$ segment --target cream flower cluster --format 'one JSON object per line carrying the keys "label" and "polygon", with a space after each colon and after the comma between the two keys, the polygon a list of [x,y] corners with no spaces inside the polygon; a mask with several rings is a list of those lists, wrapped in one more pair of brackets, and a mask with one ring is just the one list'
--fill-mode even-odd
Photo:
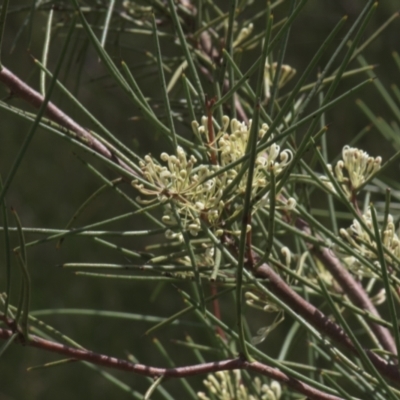
{"label": "cream flower cluster", "polygon": [[[223,193],[226,187],[231,184],[240,171],[242,163],[215,175],[220,169],[243,157],[246,153],[251,126],[233,119],[224,116],[221,129],[216,135],[215,142],[211,144],[218,154],[220,160],[219,165],[201,164],[197,166],[197,160],[193,155],[188,157],[183,149],[178,146],[176,155],[160,154],[163,165],[158,163],[148,154],[140,164],[143,176],[152,186],[148,187],[142,183],[133,180],[133,186],[144,195],[154,197],[150,200],[138,199],[143,203],[150,203],[158,200],[166,203],[172,200],[176,209],[172,207],[170,203],[166,204],[163,220],[166,225],[177,226],[176,216],[177,212],[185,229],[195,236],[201,229],[201,220],[205,221],[212,228],[217,228],[223,211],[227,204],[235,203],[233,212],[240,210],[241,195],[245,192],[248,174],[246,172],[228,197],[222,200]],[[256,195],[258,191],[268,185],[271,171],[278,175],[290,162],[293,156],[289,150],[281,150],[277,144],[273,144],[264,151],[257,155],[252,188],[252,196]],[[208,143],[210,140],[207,125],[207,118],[203,116],[201,126],[195,121],[191,124],[194,132]],[[267,133],[268,126],[264,123],[258,133],[259,140]],[[289,198],[281,208],[294,208],[295,202]],[[166,234],[171,240],[178,237],[170,229]],[[217,229],[215,234],[222,234],[221,230]],[[209,178],[212,174],[217,176]],[[230,127],[230,133],[227,132]]]}
{"label": "cream flower cluster", "polygon": [[267,337],[284,319],[284,314],[281,308],[269,299],[263,296],[260,296],[255,293],[249,291],[245,292],[245,296],[246,304],[254,308],[270,313],[277,313],[273,322],[266,326],[259,328],[256,335],[252,337],[251,342],[254,346],[255,345],[262,343]]}
{"label": "cream flower cluster", "polygon": [[[223,116],[222,125],[215,139],[218,144],[218,150],[220,154],[220,163],[222,167],[226,166],[242,158],[246,153],[251,131],[251,119],[248,125],[235,119],[230,120],[227,116]],[[289,150],[281,150],[279,145],[274,143],[264,151],[257,154],[254,170],[253,185],[253,197],[260,188],[265,187],[269,182],[270,173],[272,170],[276,176],[285,169],[292,159],[292,152]],[[203,117],[201,126],[195,121],[191,124],[196,135],[205,136],[209,141],[209,134],[207,124],[207,119]],[[235,179],[242,167],[241,163],[226,171],[226,182],[228,185]],[[245,191],[247,180],[247,172],[242,178],[238,185],[237,195],[242,195]],[[268,125],[264,123],[258,131],[258,140],[262,139],[268,131]],[[272,135],[269,139],[273,139]],[[230,128],[230,133],[227,132]]]}
{"label": "cream flower cluster", "polygon": [[[367,152],[347,145],[343,147],[342,154],[342,160],[339,160],[336,165],[333,172],[336,179],[340,184],[349,199],[351,199],[353,194],[380,169],[382,161],[381,157],[374,158],[369,156]],[[331,190],[334,191],[332,184],[325,177],[324,181]],[[328,163],[328,168],[332,171],[332,166]]]}
{"label": "cream flower cluster", "polygon": [[[194,251],[196,255],[196,265],[199,267],[213,267],[215,264],[215,250],[214,246],[210,243],[206,243],[202,242],[200,245],[196,245],[196,243],[192,243]],[[185,256],[178,259],[181,264],[187,266],[192,266],[191,260],[189,256]],[[186,274],[187,277],[190,274],[186,273]],[[194,273],[190,272],[191,276]],[[180,277],[180,273],[176,273],[179,275]]]}
{"label": "cream flower cluster", "polygon": [[[342,228],[340,231],[341,236],[349,242],[353,248],[363,256],[373,261],[378,261],[377,245],[376,241],[368,234],[357,220],[354,220],[352,225],[347,229]],[[385,248],[396,258],[400,259],[400,241],[395,231],[393,217],[389,214],[386,226],[383,229],[382,241]],[[358,275],[363,276],[376,276],[373,271],[368,270],[354,257],[346,257],[345,261],[349,268]],[[361,217],[370,231],[374,232],[373,224],[370,209]],[[390,255],[385,253],[385,258],[389,263],[393,263],[393,260]],[[380,230],[380,235],[382,235],[382,231]]]}
{"label": "cream flower cluster", "polygon": [[[203,381],[204,385],[206,386],[212,397],[221,400],[279,400],[281,397],[281,387],[278,381],[272,381],[270,385],[262,384],[261,381],[258,377],[254,379],[251,391],[254,393],[249,393],[249,390],[243,383],[240,370],[235,370],[231,372],[225,371],[220,371],[213,374],[209,374],[206,380]],[[204,392],[197,392],[199,400],[211,400]]]}
{"label": "cream flower cluster", "polygon": [[244,27],[240,30],[238,35],[234,42],[232,43],[232,47],[235,48],[245,41],[251,34],[253,30],[254,26],[251,22],[249,25]]}
{"label": "cream flower cluster", "polygon": [[[270,90],[272,85],[276,74],[277,67],[277,63],[275,61],[271,66],[267,61],[265,65],[264,74],[264,85],[265,95],[268,100],[270,97]],[[283,64],[285,65],[281,65],[279,79],[278,84],[278,88],[282,88],[284,86],[293,78],[296,73],[296,69],[295,69],[288,65]]]}
{"label": "cream flower cluster", "polygon": [[[221,165],[227,165],[239,159],[245,154],[249,139],[251,128],[251,119],[248,127],[244,122],[240,122],[233,118],[230,122],[230,128],[231,134],[226,133],[228,125],[227,120],[224,121],[223,134],[218,142],[221,153]],[[274,143],[263,152],[258,154],[256,160],[255,171],[256,181],[259,180],[261,185],[266,184],[265,173],[272,169],[276,175],[281,172],[288,165],[292,158],[292,154],[290,150],[280,150],[280,146]],[[262,139],[268,131],[268,125],[264,123],[258,131],[258,140]],[[231,171],[233,174],[241,169],[241,164]],[[271,135],[270,139],[274,138]]]}
{"label": "cream flower cluster", "polygon": [[141,18],[147,17],[150,18],[152,14],[152,7],[139,5],[135,2],[131,0],[124,0],[122,4],[123,8],[125,9],[128,14],[132,15],[137,18],[138,18],[137,22],[135,22],[139,25],[141,25],[144,23],[138,19]]}
{"label": "cream flower cluster", "polygon": [[269,299],[262,296],[259,296],[253,292],[247,291],[249,292],[245,292],[245,296],[246,304],[257,309],[267,312],[278,312],[282,310],[274,303]]}
{"label": "cream flower cluster", "polygon": [[[146,156],[140,165],[142,169],[143,177],[157,188],[155,189],[148,188],[134,180],[133,184],[143,195],[154,196],[162,203],[172,199],[182,220],[183,225],[194,237],[201,230],[200,216],[213,226],[217,221],[224,206],[222,199],[223,188],[226,184],[226,176],[222,174],[210,179],[206,178],[216,170],[213,166],[201,165],[195,168],[197,161],[194,156],[187,157],[183,149],[178,146],[177,156],[161,153],[161,160],[165,162],[168,166],[162,166],[154,161],[150,156]],[[175,217],[175,213],[170,204],[166,204],[162,220],[166,225],[176,226],[178,222]],[[178,237],[169,229],[166,234],[170,240]],[[137,199],[143,203],[143,199]]]}

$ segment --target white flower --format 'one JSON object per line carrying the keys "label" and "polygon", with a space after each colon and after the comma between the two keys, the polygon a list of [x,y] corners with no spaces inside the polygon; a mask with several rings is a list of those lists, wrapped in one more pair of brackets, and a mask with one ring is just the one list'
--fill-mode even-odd
{"label": "white flower", "polygon": [[[375,238],[371,238],[367,231],[362,226],[359,221],[354,220],[352,225],[348,229],[340,228],[340,234],[359,254],[375,263],[379,269],[377,245]],[[395,258],[400,259],[400,242],[395,230],[393,218],[389,213],[386,226],[383,229],[383,236],[382,234],[382,230],[379,230],[379,234],[382,238],[383,245]],[[376,277],[377,276],[375,272],[368,269],[363,265],[353,256],[349,257],[342,257],[344,261],[354,273],[360,276]],[[362,217],[363,221],[370,231],[374,232],[374,231],[370,209]],[[388,263],[393,263],[393,260],[391,256],[385,252],[384,256]]]}
{"label": "white flower", "polygon": [[[182,225],[191,235],[196,236],[201,230],[201,220],[208,223],[211,228],[220,235],[222,230],[220,226],[222,212],[226,209],[227,204],[233,211],[230,216],[234,217],[241,211],[243,195],[246,189],[248,177],[248,171],[244,174],[226,198],[222,200],[225,190],[238,175],[242,168],[242,164],[236,165],[220,173],[220,169],[242,158],[246,153],[250,136],[251,122],[248,124],[223,116],[221,127],[214,140],[213,147],[219,154],[220,165],[203,164],[197,165],[197,160],[193,155],[189,157],[179,145],[175,155],[169,155],[164,152],[160,155],[162,165],[148,155],[144,157],[144,162],[140,163],[143,176],[153,187],[149,188],[142,183],[132,181],[133,186],[144,195],[154,197],[150,200],[138,199],[143,203],[149,204],[158,200],[165,203],[173,202],[176,208],[173,213],[169,203],[166,207],[162,221],[168,226],[178,226],[175,212],[179,214]],[[269,185],[271,173],[277,176],[288,166],[292,158],[292,153],[288,150],[281,150],[279,144],[273,144],[264,151],[257,154],[254,170],[251,195],[255,199],[259,191]],[[200,124],[192,121],[192,127],[195,134],[204,138],[209,146],[208,118],[203,117]],[[278,204],[277,209],[291,210],[296,206],[296,202],[290,198],[283,204]],[[263,123],[258,133],[259,140],[268,132],[268,125]],[[169,238],[179,238],[172,231],[167,233]]]}
{"label": "white flower", "polygon": [[[351,199],[354,193],[380,169],[382,161],[381,157],[372,158],[364,151],[347,145],[343,147],[342,154],[342,160],[338,161],[333,171],[329,164],[328,167],[342,187],[348,198]],[[330,190],[335,191],[329,181]]]}
{"label": "white flower", "polygon": [[[265,95],[268,100],[270,97],[270,89],[273,83],[276,72],[277,67],[277,63],[275,61],[271,66],[267,61],[265,65],[264,76],[264,83]],[[281,65],[280,74],[278,84],[278,88],[282,88],[284,86],[293,78],[296,73],[295,69],[288,65]]]}
{"label": "white flower", "polygon": [[[203,382],[212,397],[221,400],[279,400],[282,392],[280,383],[276,381],[272,381],[269,385],[263,384],[257,376],[253,381],[253,385],[249,387],[245,386],[242,379],[240,370],[234,370],[232,371],[219,371],[213,374],[209,374]],[[197,394],[199,399],[204,400],[211,400],[204,392],[198,392]]]}
{"label": "white flower", "polygon": [[[342,150],[342,160],[339,160],[334,168],[328,163],[327,167],[336,180],[340,184],[348,199],[352,200],[354,195],[362,185],[366,182],[380,169],[382,161],[381,157],[372,158],[365,151],[345,145]],[[320,180],[331,192],[336,193],[334,186],[327,176],[321,176]]]}
{"label": "white flower", "polygon": [[[291,150],[281,150],[278,144],[274,143],[264,151],[257,154],[254,168],[252,197],[254,197],[258,191],[269,184],[270,173],[272,172],[276,175],[280,174],[288,165],[293,158]],[[236,161],[245,155],[249,141],[252,121],[250,119],[248,127],[244,122],[240,122],[233,118],[230,123],[231,133],[224,132],[218,141],[219,150],[221,154],[221,166],[226,166]],[[231,183],[242,168],[242,164],[239,164],[227,171],[228,178],[227,183]],[[247,172],[238,184],[237,195],[244,193],[246,189],[247,179]],[[261,140],[268,131],[268,125],[264,123],[258,131],[258,140]],[[270,139],[274,138],[271,135]]]}
{"label": "white flower", "polygon": [[236,47],[250,36],[253,30],[254,26],[251,22],[247,27],[243,27],[240,31],[237,38],[236,39],[233,43],[232,46],[234,48]]}

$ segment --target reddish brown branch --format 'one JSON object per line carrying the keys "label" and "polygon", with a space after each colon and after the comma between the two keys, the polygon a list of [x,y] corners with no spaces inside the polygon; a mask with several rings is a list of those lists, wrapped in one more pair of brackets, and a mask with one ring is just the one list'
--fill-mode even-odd
{"label": "reddish brown branch", "polygon": [[[288,385],[311,399],[338,400],[339,398],[319,391],[299,381],[289,377],[278,370],[256,362],[251,363],[243,360],[237,359],[177,368],[168,369],[152,367],[140,364],[132,364],[127,361],[63,345],[45,340],[35,336],[30,336],[30,341],[26,345],[65,355],[74,359],[87,361],[98,365],[154,377],[163,375],[172,378],[177,378],[222,370],[247,369],[266,375]],[[358,354],[353,344],[340,327],[330,320],[314,306],[307,302],[290,288],[268,265],[264,264],[255,271],[255,275],[270,280],[267,284],[272,292],[274,293],[321,332],[326,334],[354,354]],[[346,274],[341,273],[344,269],[338,260],[333,258],[326,249],[314,250],[315,254],[324,264],[343,288],[354,303],[375,315],[379,315],[368,297],[357,282],[352,282]],[[50,119],[72,131],[92,149],[107,158],[112,160],[123,168],[130,172],[134,173],[129,166],[119,159],[103,144],[96,139],[85,129],[79,125],[52,103],[48,103],[46,113]],[[38,109],[43,102],[44,98],[4,67],[0,72],[0,81],[9,88],[12,94],[21,98]],[[389,364],[371,351],[365,350],[368,356],[379,371],[393,381],[400,382],[400,374],[397,367]],[[376,324],[380,328],[381,334],[373,328],[376,335],[386,349],[394,353],[390,338],[383,339],[383,331],[387,330]],[[12,335],[13,331],[0,328],[0,338],[7,339]],[[241,104],[237,101],[237,108]]]}
{"label": "reddish brown branch", "polygon": [[[219,320],[221,320],[222,319],[221,314],[219,299],[217,298],[218,290],[217,286],[215,282],[210,282],[211,290],[211,295],[216,298],[214,298],[212,302],[213,308],[213,313],[215,317]],[[226,340],[226,336],[224,330],[219,326],[217,326],[216,329],[217,334],[224,340]]]}
{"label": "reddish brown branch", "polygon": [[[125,163],[113,154],[105,145],[95,138],[85,129],[78,124],[50,101],[47,105],[46,114],[51,120],[73,132],[90,148],[108,159],[113,161],[127,171],[135,175],[137,174]],[[21,98],[36,108],[40,108],[45,98],[39,93],[26,84],[10,71],[4,67],[0,71],[0,82],[7,86],[13,96],[16,96]]]}
{"label": "reddish brown branch", "polygon": [[[373,304],[371,300],[360,283],[358,283],[346,268],[342,264],[339,259],[335,256],[333,252],[326,248],[317,248],[309,246],[311,247],[311,252],[317,257],[338,283],[353,304],[362,309],[367,311],[373,316],[380,317],[379,313]],[[393,337],[388,329],[372,321],[368,321],[369,325],[384,349],[394,354],[397,354],[396,346]],[[296,219],[296,226],[303,231],[309,234],[310,230],[308,224],[304,221],[300,219]]]}
{"label": "reddish brown branch", "polygon": [[[265,365],[258,362],[249,362],[243,361],[244,364],[247,364],[247,369],[260,373],[263,373],[268,376],[280,382],[285,384],[295,390],[307,396],[307,399],[328,399],[332,400],[341,399],[339,397],[322,392],[305,384],[300,381],[296,379],[291,378],[287,376],[283,373],[275,369]],[[307,386],[307,394],[304,390]]]}
{"label": "reddish brown branch", "polygon": [[[266,287],[288,305],[291,309],[300,315],[316,328],[320,333],[328,336],[340,345],[355,355],[359,356],[358,351],[350,339],[342,329],[342,328],[332,321],[317,308],[299,295],[276,273],[272,269],[268,264],[264,264],[254,271],[254,275],[267,280]],[[394,382],[400,383],[400,372],[397,366],[389,363],[368,349],[364,349],[366,354],[379,372]]]}
{"label": "reddish brown branch", "polygon": [[[371,300],[359,282],[357,282],[344,266],[340,262],[329,249],[325,248],[320,249],[313,249],[312,252],[330,272],[354,305],[369,312],[371,314],[375,316],[380,317],[379,313],[376,309]],[[396,346],[393,337],[388,329],[372,321],[368,321],[371,328],[384,349],[394,354],[397,354]]]}
{"label": "reddish brown branch", "polygon": [[[307,396],[307,398],[317,400],[341,400],[339,397],[325,393],[285,374],[277,369],[258,362],[250,362],[240,359],[231,359],[188,366],[173,368],[159,368],[137,363],[132,363],[128,361],[82,349],[75,348],[43,339],[37,336],[31,335],[29,342],[22,343],[20,338],[14,342],[28,346],[67,356],[76,360],[85,361],[98,365],[124,371],[131,372],[141,375],[152,377],[180,378],[219,371],[226,370],[244,369],[251,370],[274,379]],[[0,328],[0,338],[7,340],[13,335],[13,331]]]}

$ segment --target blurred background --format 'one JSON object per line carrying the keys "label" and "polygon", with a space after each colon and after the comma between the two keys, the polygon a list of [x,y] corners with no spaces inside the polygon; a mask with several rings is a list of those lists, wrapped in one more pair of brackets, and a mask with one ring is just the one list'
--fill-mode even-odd
{"label": "blurred background", "polygon": [[[64,262],[128,262],[124,256],[101,246],[92,239],[68,237],[59,250],[53,241],[29,249],[28,264],[33,286],[31,309],[74,308],[117,311],[167,317],[185,306],[175,288],[165,286],[160,287],[146,283],[88,278],[60,268]],[[110,179],[114,179],[116,174],[58,137],[39,128],[7,194],[7,205],[16,208],[24,227],[63,228],[75,211],[102,183],[79,160],[74,153],[92,163]],[[143,156],[150,152],[158,157],[163,148],[163,139],[148,123],[139,118],[140,114],[127,97],[108,76],[82,31],[73,37],[68,56],[70,61],[61,72],[60,79],[97,118],[122,141]],[[33,349],[13,345],[0,360],[0,400],[23,399],[89,399],[129,398],[130,394],[119,390],[98,373],[80,364],[72,363],[27,372],[27,368],[58,360],[57,356]],[[123,358],[131,354],[148,365],[167,366],[166,362],[155,349],[152,337],[142,336],[151,325],[146,322],[99,318],[95,316],[55,315],[42,317],[45,321],[91,350]],[[48,10],[37,11],[30,25],[27,18],[32,1],[15,0],[11,2],[1,57],[5,66],[34,88],[39,88],[39,71],[32,58],[41,58]],[[302,72],[325,38],[343,15],[348,15],[347,28],[357,17],[365,2],[341,0],[310,0],[293,25],[285,62]],[[125,59],[146,95],[162,105],[157,70],[143,67],[148,58],[147,49],[153,46],[153,38],[140,35],[133,36],[111,31],[106,46],[115,60]],[[370,122],[355,104],[356,97],[351,97],[327,114],[329,154],[332,160],[347,142]],[[400,74],[391,55],[392,51],[400,51],[400,27],[397,19],[364,52],[369,63],[377,66],[375,73],[387,87],[393,82],[399,81]],[[4,181],[30,127],[30,123],[0,109],[0,172]],[[133,210],[127,203],[110,191],[105,191],[79,218],[75,226],[85,225]],[[177,344],[170,343],[172,339],[184,340],[186,333],[200,343],[208,342],[202,330],[190,325],[170,327],[155,334],[179,366],[195,360]],[[54,26],[48,66],[53,71],[65,36],[64,21],[72,3],[60,2],[54,14]],[[375,157],[379,155],[385,160],[394,152],[373,127],[358,145]],[[381,1],[366,31],[365,39],[378,29],[400,6],[397,0]],[[371,84],[357,94],[379,115],[390,120],[390,113],[378,98],[376,90]],[[92,128],[91,122],[57,91],[51,100],[84,127]],[[142,217],[135,217],[106,227],[115,230],[136,230],[155,227]],[[270,355],[276,356],[287,325],[282,324],[260,347]],[[144,377],[109,371],[136,391],[144,392],[149,384]],[[118,244],[142,252],[155,238],[139,238],[118,239]],[[262,326],[265,315],[249,310],[251,331],[255,332]],[[181,383],[169,380],[164,386],[178,399],[185,398]],[[5,291],[3,234],[0,234],[0,291]],[[6,88],[0,85],[0,96],[16,106],[32,111],[23,101],[11,98]],[[163,53],[172,56],[179,51],[170,37],[161,41]],[[230,314],[230,298],[222,302],[222,318],[233,326],[235,316]],[[242,62],[243,71],[259,56],[259,50],[255,49]],[[359,76],[343,81],[339,91],[343,92],[361,80]],[[104,8],[109,1],[85,1],[86,6]],[[19,279],[14,279],[12,302],[16,303]],[[198,390],[202,390],[201,377],[190,379]],[[223,10],[228,11],[229,1],[216,1]],[[287,5],[277,8],[276,15],[286,15]],[[390,173],[395,180],[400,175],[397,165]],[[195,324],[199,322],[193,315],[184,319]],[[329,51],[320,62],[322,67],[330,56]],[[116,1],[116,10],[123,10],[121,0]],[[13,259],[14,277],[18,276],[17,266]],[[12,246],[18,245],[17,237],[12,235]],[[184,133],[189,128],[182,123],[179,127]],[[266,3],[259,1],[254,6],[254,10]],[[27,235],[29,241],[40,236]],[[298,358],[302,358],[302,349],[298,348]],[[98,17],[101,21],[105,13],[99,12]],[[354,61],[350,67],[355,68],[359,65]],[[136,195],[129,187],[126,192]],[[15,225],[10,215],[10,225]],[[206,359],[214,359],[210,353]]]}

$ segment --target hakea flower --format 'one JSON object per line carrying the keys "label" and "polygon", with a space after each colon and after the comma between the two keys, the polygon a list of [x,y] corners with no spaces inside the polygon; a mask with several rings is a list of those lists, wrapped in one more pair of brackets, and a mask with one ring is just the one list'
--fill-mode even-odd
{"label": "hakea flower", "polygon": [[[226,133],[230,119],[226,118],[223,122],[223,126],[219,134],[218,146],[220,151],[221,166],[226,166],[240,159],[246,152],[250,136],[251,126],[252,121],[250,120],[248,125],[233,118],[230,122],[230,134]],[[285,169],[293,158],[291,150],[285,150],[281,151],[278,144],[274,143],[264,151],[257,154],[254,168],[253,185],[253,197],[260,188],[266,187],[269,182],[269,176],[272,171],[276,176]],[[240,164],[230,169],[227,173],[228,175],[227,184],[231,183],[243,166]],[[238,193],[244,193],[246,189],[247,179],[247,172],[238,185]],[[268,130],[268,125],[264,123],[258,131],[258,140],[261,140],[266,134]],[[274,137],[271,135],[270,140]]]}
{"label": "hakea flower", "polygon": [[[264,76],[264,81],[265,95],[268,100],[270,97],[270,89],[273,84],[275,77],[278,63],[274,62],[271,66],[267,61],[265,65]],[[282,88],[284,86],[293,78],[296,73],[296,69],[295,69],[288,65],[283,64],[285,65],[281,65],[279,79],[278,84],[278,88]]]}
{"label": "hakea flower", "polygon": [[377,306],[383,304],[386,300],[387,297],[386,290],[383,288],[377,292],[374,296],[370,297],[371,302],[375,305]]}
{"label": "hakea flower", "polygon": [[[211,178],[218,170],[243,157],[246,153],[251,127],[251,120],[249,126],[235,119],[230,120],[227,116],[223,116],[221,130],[216,134],[214,143],[210,143],[207,118],[203,116],[201,125],[195,121],[191,123],[194,133],[200,137],[205,136],[205,141],[219,152],[220,165],[197,164],[197,160],[193,155],[188,157],[183,149],[178,146],[176,155],[161,154],[161,160],[165,165],[160,165],[148,154],[140,164],[144,178],[152,185],[148,187],[137,181],[133,181],[132,185],[144,195],[154,197],[149,200],[137,199],[143,203],[150,203],[156,201],[166,202],[173,201],[174,208],[168,203],[165,208],[163,222],[172,227],[177,226],[176,213],[180,216],[181,222],[185,230],[196,236],[201,229],[201,220],[206,221],[219,237],[223,233],[219,227],[220,217],[227,203],[234,203],[234,214],[240,212],[241,208],[240,199],[246,189],[248,173],[244,174],[228,199],[222,200],[224,190],[235,179],[243,165],[237,165]],[[278,144],[273,144],[264,151],[257,155],[254,171],[252,190],[252,195],[254,199],[258,192],[269,184],[270,176],[272,172],[277,176],[285,169],[292,159],[292,153],[288,150],[281,150]],[[289,199],[276,207],[289,210],[296,206],[294,199]],[[167,238],[178,239],[182,236],[171,229],[166,232]],[[264,123],[258,133],[259,141],[267,132],[268,126]]]}
{"label": "hakea flower", "polygon": [[249,292],[245,292],[245,296],[246,304],[257,309],[267,312],[279,312],[280,308],[274,303],[270,300],[264,296],[259,296],[254,293],[255,292],[247,291]]}
{"label": "hakea flower", "polygon": [[132,1],[128,0],[124,0],[122,4],[122,6],[126,11],[128,14],[132,15],[138,19],[136,22],[138,25],[142,25],[142,21],[140,21],[139,22],[139,18],[143,18],[144,16],[149,17],[151,17],[152,13],[152,9],[153,10],[151,6],[143,6],[139,5]]}
{"label": "hakea flower", "polygon": [[[346,229],[342,228],[340,231],[341,236],[359,253],[364,257],[376,263],[378,260],[377,244],[375,238],[373,238],[368,234],[357,220],[354,220],[352,225]],[[381,229],[378,234],[382,237],[383,245],[394,258],[400,259],[400,241],[395,231],[393,217],[389,214],[387,219],[387,223],[385,227],[383,227],[383,236]],[[355,274],[362,276],[377,276],[374,272],[368,269],[363,265],[354,257],[343,257],[344,261]],[[370,209],[361,217],[370,231],[374,232],[374,229]],[[393,263],[393,260],[391,256],[385,252],[384,257],[389,263]]]}
{"label": "hakea flower", "polygon": [[[221,129],[217,134],[215,140],[218,144],[218,148],[220,153],[221,166],[225,166],[240,159],[246,154],[247,146],[249,141],[252,121],[250,120],[248,125],[235,119],[230,120],[228,116],[223,116]],[[280,150],[280,146],[274,143],[264,151],[259,153],[256,160],[255,171],[256,176],[255,181],[259,180],[260,185],[265,187],[266,179],[266,173],[273,168],[275,175],[279,174],[290,162],[293,156],[291,150]],[[203,117],[200,126],[197,121],[192,121],[192,128],[195,134],[201,138],[205,136],[206,142],[210,141],[208,129],[207,117]],[[240,164],[229,170],[228,184],[233,180],[241,169]],[[268,126],[265,122],[258,131],[258,140],[262,139],[268,131]],[[273,140],[273,134],[268,138]],[[230,127],[230,133],[227,132]]]}
{"label": "hakea flower", "polygon": [[281,249],[281,254],[284,256],[285,262],[286,267],[290,268],[291,261],[292,257],[292,254],[289,248],[285,246],[284,245]]}
{"label": "hakea flower", "polygon": [[[280,210],[289,212],[294,210],[297,206],[297,202],[295,198],[291,197],[287,198],[279,198],[275,207],[275,210]],[[270,198],[269,197],[269,191],[267,194],[262,197],[257,206],[257,208],[262,207],[268,207],[269,205]]]}
{"label": "hakea flower", "polygon": [[278,306],[265,296],[259,296],[253,292],[247,291],[245,295],[246,304],[254,308],[270,313],[277,313],[274,321],[267,326],[262,327],[257,330],[256,336],[252,337],[251,342],[254,346],[255,345],[259,344],[265,340],[268,334],[276,328],[284,319],[284,315],[282,311]]}
{"label": "hakea flower", "polygon": [[[209,374],[206,380],[202,381],[209,391],[212,399],[223,400],[280,400],[282,392],[281,385],[276,381],[272,381],[270,385],[262,384],[261,380],[257,377],[253,380],[253,384],[249,387],[245,386],[242,379],[240,370],[236,370],[232,371],[219,371],[213,374]],[[198,392],[197,395],[200,400],[211,400],[204,392]]]}
{"label": "hakea flower", "polygon": [[165,196],[167,192],[172,196],[184,195],[194,188],[198,183],[192,179],[191,172],[197,161],[195,157],[191,156],[188,161],[184,150],[178,145],[177,152],[177,156],[164,153],[161,154],[161,160],[167,163],[167,167],[156,164],[150,155],[144,156],[144,162],[140,162],[140,166],[144,177],[147,181],[154,185],[158,189],[149,189],[140,184],[135,180],[132,185],[137,188],[141,193],[148,195],[157,195],[160,200],[166,200]]}
{"label": "hakea flower", "polygon": [[[382,158],[378,157],[374,158],[369,156],[365,151],[345,145],[343,148],[342,153],[342,160],[338,161],[333,171],[332,170],[332,166],[328,164],[328,167],[342,187],[349,199],[351,199],[354,193],[379,170],[381,166]],[[326,177],[323,177],[322,181],[334,192],[333,186]]]}
{"label": "hakea flower", "polygon": [[238,35],[235,41],[233,42],[232,47],[234,48],[236,47],[248,38],[251,34],[253,30],[254,26],[251,22],[248,26],[244,27],[240,30]]}
{"label": "hakea flower", "polygon": [[[150,156],[146,156],[140,164],[144,178],[156,188],[147,188],[141,183],[133,181],[133,186],[139,190],[142,194],[149,196],[154,196],[159,200],[165,202],[170,199],[174,199],[177,206],[178,213],[183,219],[183,224],[192,235],[196,235],[200,228],[200,222],[199,215],[203,216],[211,223],[218,219],[224,205],[221,199],[223,186],[226,185],[224,174],[207,180],[208,176],[215,171],[216,167],[210,166],[202,165],[193,170],[197,161],[193,155],[188,159],[183,149],[179,145],[177,151],[177,156],[164,153],[161,154],[161,160],[168,164],[166,166],[162,166],[156,163]],[[163,222],[168,225],[176,225],[177,223],[174,213],[170,205],[166,205],[163,218]],[[172,239],[176,238],[171,230],[167,230],[167,236]],[[140,199],[137,200],[143,203],[147,201]]]}
{"label": "hakea flower", "polygon": [[[307,259],[311,256],[308,250],[297,256],[298,257],[292,257],[292,253],[288,247],[285,246],[280,249],[280,251],[284,259],[284,264],[288,269],[292,269],[296,275],[301,276],[305,278],[310,282],[314,283],[318,285],[318,281],[315,273],[310,271],[310,270],[307,266]],[[320,279],[329,287],[334,287],[335,282],[332,276],[322,263],[316,260],[316,264],[318,279]],[[288,276],[286,280],[291,286],[297,282],[297,279]],[[292,267],[292,259],[294,258],[295,262]],[[311,294],[314,289],[310,289]],[[326,246],[330,247],[329,242]]]}
{"label": "hakea flower", "polygon": [[[197,246],[193,244],[196,255],[196,265],[201,268],[202,267],[213,267],[215,264],[215,249],[213,244],[207,243],[202,242],[201,244]],[[179,263],[185,266],[192,266],[191,260],[189,256],[185,256],[178,259]],[[186,276],[193,275],[193,271],[189,273],[186,273]],[[177,273],[180,274],[182,273]]]}

